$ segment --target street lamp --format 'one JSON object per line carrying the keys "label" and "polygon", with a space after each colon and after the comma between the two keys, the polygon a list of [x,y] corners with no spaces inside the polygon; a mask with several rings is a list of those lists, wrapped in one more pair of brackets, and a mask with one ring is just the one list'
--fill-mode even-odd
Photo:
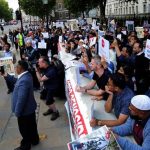
{"label": "street lamp", "polygon": [[48,29],[49,28],[48,19],[48,0],[42,0],[43,3],[46,7],[46,28]]}

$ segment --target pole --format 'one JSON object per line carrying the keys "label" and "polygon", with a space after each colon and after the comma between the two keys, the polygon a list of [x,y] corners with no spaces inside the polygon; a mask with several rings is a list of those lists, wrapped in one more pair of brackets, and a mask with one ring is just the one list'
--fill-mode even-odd
{"label": "pole", "polygon": [[49,22],[48,9],[48,4],[46,4],[46,28],[49,29]]}
{"label": "pole", "polygon": [[20,4],[20,0],[18,2],[19,6],[20,18],[21,16],[20,20],[21,24],[21,29],[23,33],[24,31],[23,27],[22,14]]}

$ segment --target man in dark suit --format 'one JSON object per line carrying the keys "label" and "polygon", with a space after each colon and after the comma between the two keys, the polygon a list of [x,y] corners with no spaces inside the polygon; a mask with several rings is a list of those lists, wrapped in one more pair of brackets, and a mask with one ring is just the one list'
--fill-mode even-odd
{"label": "man in dark suit", "polygon": [[36,109],[36,102],[34,97],[33,88],[32,76],[31,75],[27,70],[28,70],[28,65],[25,61],[21,60],[20,62],[19,60],[16,68],[16,72],[18,75],[18,79],[14,78],[14,77],[7,74],[8,75],[4,75],[6,80],[8,80],[15,84],[15,85],[12,97],[12,110],[14,114],[15,112],[16,118],[17,116],[19,130],[23,139],[22,140],[20,146],[14,150],[29,150],[31,149],[31,145],[37,145],[39,142],[39,138],[37,128],[35,111]]}

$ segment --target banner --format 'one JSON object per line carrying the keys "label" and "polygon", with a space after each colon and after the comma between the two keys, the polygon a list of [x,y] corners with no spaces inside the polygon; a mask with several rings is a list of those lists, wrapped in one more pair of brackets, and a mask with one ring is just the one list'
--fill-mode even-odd
{"label": "banner", "polygon": [[112,132],[109,133],[108,127],[104,126],[94,131],[90,134],[82,138],[79,138],[79,139],[72,142],[68,143],[68,150],[121,150],[121,149],[114,136]]}
{"label": "banner", "polygon": [[13,61],[13,57],[2,57],[4,58],[0,58],[0,66],[3,66],[4,67],[4,71],[11,75],[15,75],[15,71]]}
{"label": "banner", "polygon": [[109,41],[108,41],[102,37],[100,37],[98,42],[99,42],[98,54],[102,57],[104,57],[109,64],[110,62],[109,49],[110,46]]}
{"label": "banner", "polygon": [[150,40],[147,39],[146,48],[144,54],[145,52],[145,57],[149,59],[150,59]]}
{"label": "banner", "polygon": [[137,33],[137,37],[140,38],[144,38],[144,28],[142,27],[135,27],[135,29]]}
{"label": "banner", "polygon": [[68,102],[70,110],[71,122],[72,134],[74,138],[75,139],[79,139],[77,138],[83,137],[88,134],[88,133],[83,117],[80,111],[76,97],[71,84],[70,80],[67,80],[66,83],[67,94]]}

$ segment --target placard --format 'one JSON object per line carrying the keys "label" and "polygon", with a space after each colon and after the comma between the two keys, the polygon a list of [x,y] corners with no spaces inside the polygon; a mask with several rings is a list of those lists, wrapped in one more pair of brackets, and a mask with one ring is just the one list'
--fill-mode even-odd
{"label": "placard", "polygon": [[56,22],[56,28],[64,28],[64,23],[62,22]]}
{"label": "placard", "polygon": [[147,39],[146,48],[144,54],[145,52],[145,57],[149,59],[150,59],[150,40]]}
{"label": "placard", "polygon": [[6,72],[11,75],[15,75],[15,71],[13,61],[13,57],[2,57],[4,58],[0,58],[0,66],[4,66],[4,68],[5,72]]}
{"label": "placard", "polygon": [[42,32],[42,34],[44,38],[44,39],[48,39],[49,37],[49,36],[48,32]]}
{"label": "placard", "polygon": [[109,50],[110,45],[109,41],[105,39],[102,37],[100,37],[99,40],[99,46],[98,53],[100,56],[105,58],[108,63],[110,63],[110,59]]}
{"label": "placard", "polygon": [[144,28],[142,27],[135,27],[135,29],[137,33],[137,37],[140,38],[144,38]]}
{"label": "placard", "polygon": [[122,39],[122,35],[120,34],[118,34],[117,37],[120,41]]}
{"label": "placard", "polygon": [[91,24],[92,26],[93,20],[92,22],[92,18],[86,18],[87,24]]}
{"label": "placard", "polygon": [[96,39],[98,38],[94,37],[89,39],[90,43],[89,47],[91,47],[96,44]]}
{"label": "placard", "polygon": [[98,36],[99,38],[105,35],[105,31],[99,30],[98,31]]}
{"label": "placard", "polygon": [[126,25],[129,32],[132,31],[134,31],[134,21],[126,21]]}
{"label": "placard", "polygon": [[47,47],[47,43],[43,42],[38,42],[38,49],[46,49]]}
{"label": "placard", "polygon": [[97,26],[96,23],[96,19],[93,19],[92,26],[94,28],[98,27]]}

